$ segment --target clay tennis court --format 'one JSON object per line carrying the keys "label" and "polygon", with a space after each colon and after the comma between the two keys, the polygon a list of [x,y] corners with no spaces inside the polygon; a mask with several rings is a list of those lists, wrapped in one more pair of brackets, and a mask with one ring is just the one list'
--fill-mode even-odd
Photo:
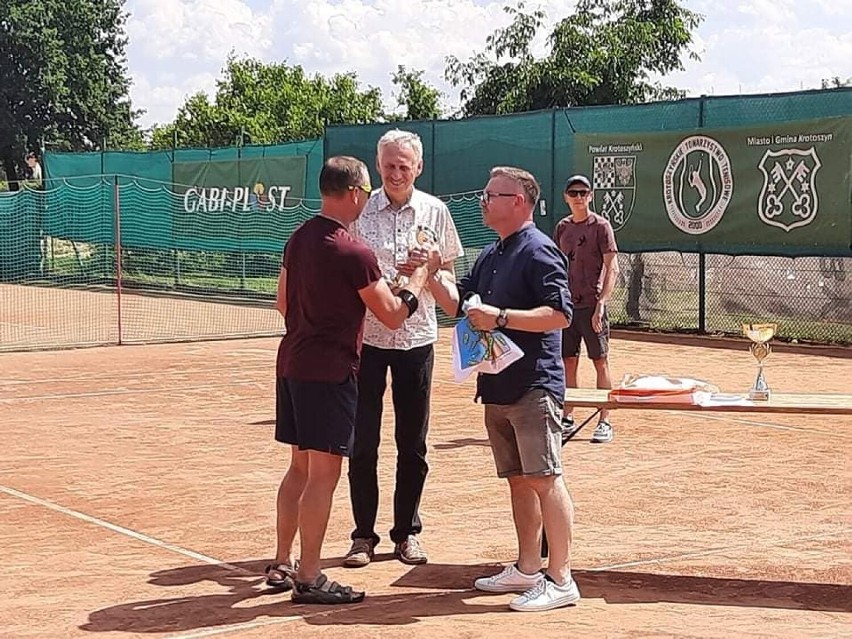
{"label": "clay tennis court", "polygon": [[[539,614],[508,612],[509,595],[484,595],[471,590],[473,579],[514,558],[515,546],[506,487],[495,475],[471,381],[459,386],[452,381],[448,332],[438,346],[429,455],[431,469],[422,506],[428,565],[411,568],[390,559],[389,529],[394,447],[381,447],[380,559],[361,571],[339,568],[351,529],[346,478],[341,480],[324,551],[329,576],[368,590],[363,604],[339,607],[295,606],[286,595],[265,595],[261,575],[274,543],[274,494],[287,462],[288,451],[272,441],[275,338],[0,354],[0,566],[0,637],[73,637],[367,637],[832,637],[849,636],[852,625],[852,418],[627,411],[613,413],[617,437],[610,445],[590,445],[588,428],[563,449],[567,480],[577,507],[573,571],[584,597],[578,606]],[[680,344],[614,340],[613,374],[656,372],[705,378],[730,392],[747,390],[756,370],[743,342],[726,349]],[[851,392],[852,360],[803,351],[775,353],[767,360],[767,380],[776,391]],[[583,361],[580,380],[590,383],[591,366]],[[385,442],[390,442],[391,409],[386,410]]]}
{"label": "clay tennis court", "polygon": [[[119,344],[119,301],[115,288],[91,286],[65,287],[0,284],[0,308],[4,309],[0,322],[0,351]],[[280,332],[281,320],[271,301],[231,298],[227,299],[211,294],[179,294],[127,288],[121,297],[121,344],[271,335]]]}

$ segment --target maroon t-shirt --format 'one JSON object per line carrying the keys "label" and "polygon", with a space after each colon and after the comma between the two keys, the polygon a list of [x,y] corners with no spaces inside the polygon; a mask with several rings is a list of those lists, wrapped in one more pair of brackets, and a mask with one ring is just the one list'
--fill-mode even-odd
{"label": "maroon t-shirt", "polygon": [[341,383],[359,368],[366,307],[358,291],[377,281],[381,275],[375,255],[365,244],[351,236],[343,225],[327,217],[316,216],[300,226],[286,243],[283,264],[287,270],[286,309],[286,332],[278,349],[277,376],[296,380]]}
{"label": "maroon t-shirt", "polygon": [[555,242],[567,257],[569,262],[568,275],[574,308],[587,308],[594,307],[599,299],[603,284],[603,260],[605,253],[614,253],[618,251],[613,230],[610,224],[605,218],[590,212],[588,218],[579,223],[574,222],[571,216],[564,218],[555,226],[553,237]]}

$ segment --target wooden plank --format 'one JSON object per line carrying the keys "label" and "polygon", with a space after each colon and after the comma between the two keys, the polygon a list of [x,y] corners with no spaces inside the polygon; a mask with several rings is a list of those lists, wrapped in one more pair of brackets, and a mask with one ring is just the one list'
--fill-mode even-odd
{"label": "wooden plank", "polygon": [[575,407],[640,410],[670,410],[718,412],[768,413],[829,414],[852,415],[852,395],[844,394],[802,393],[773,393],[770,400],[761,402],[756,401],[745,404],[704,406],[678,403],[615,402],[608,399],[608,391],[595,389],[566,389],[565,402]]}

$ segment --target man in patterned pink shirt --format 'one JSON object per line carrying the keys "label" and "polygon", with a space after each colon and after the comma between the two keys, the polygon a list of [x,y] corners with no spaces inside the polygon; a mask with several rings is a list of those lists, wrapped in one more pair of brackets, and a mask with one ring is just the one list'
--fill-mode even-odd
{"label": "man in patterned pink shirt", "polygon": [[[351,535],[352,545],[343,563],[350,568],[368,565],[380,539],[375,530],[379,496],[377,468],[384,395],[390,370],[395,421],[394,434],[397,450],[396,479],[394,497],[394,523],[390,533],[395,557],[409,565],[426,563],[427,556],[418,539],[422,526],[418,510],[428,468],[426,458],[434,352],[433,344],[439,338],[434,296],[424,290],[417,310],[398,330],[390,330],[368,311],[365,322],[354,445],[349,466],[350,492],[355,528]],[[392,130],[382,136],[377,145],[377,167],[383,187],[373,192],[361,216],[350,228],[350,232],[375,252],[383,277],[399,286],[399,267],[409,262],[409,251],[417,248],[437,248],[442,258],[438,273],[432,274],[454,280],[454,260],[463,255],[463,248],[447,206],[437,198],[415,188],[414,183],[423,170],[423,153],[421,139],[414,133]]]}

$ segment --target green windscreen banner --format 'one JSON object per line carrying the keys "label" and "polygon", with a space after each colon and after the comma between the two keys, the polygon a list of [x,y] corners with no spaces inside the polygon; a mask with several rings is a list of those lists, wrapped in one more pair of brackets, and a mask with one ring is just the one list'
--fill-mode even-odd
{"label": "green windscreen banner", "polygon": [[213,240],[217,245],[224,241],[229,244],[250,245],[257,241],[267,242],[274,238],[284,240],[304,218],[301,214],[306,188],[307,158],[303,156],[284,157],[258,157],[216,161],[178,162],[173,163],[173,180],[176,193],[175,212],[173,228],[175,237],[192,239],[196,241]]}
{"label": "green windscreen banner", "polygon": [[739,255],[852,256],[852,117],[831,118],[722,129],[700,129],[651,133],[576,134],[574,167],[591,178],[594,191],[594,210],[611,221],[621,250],[669,250]]}

